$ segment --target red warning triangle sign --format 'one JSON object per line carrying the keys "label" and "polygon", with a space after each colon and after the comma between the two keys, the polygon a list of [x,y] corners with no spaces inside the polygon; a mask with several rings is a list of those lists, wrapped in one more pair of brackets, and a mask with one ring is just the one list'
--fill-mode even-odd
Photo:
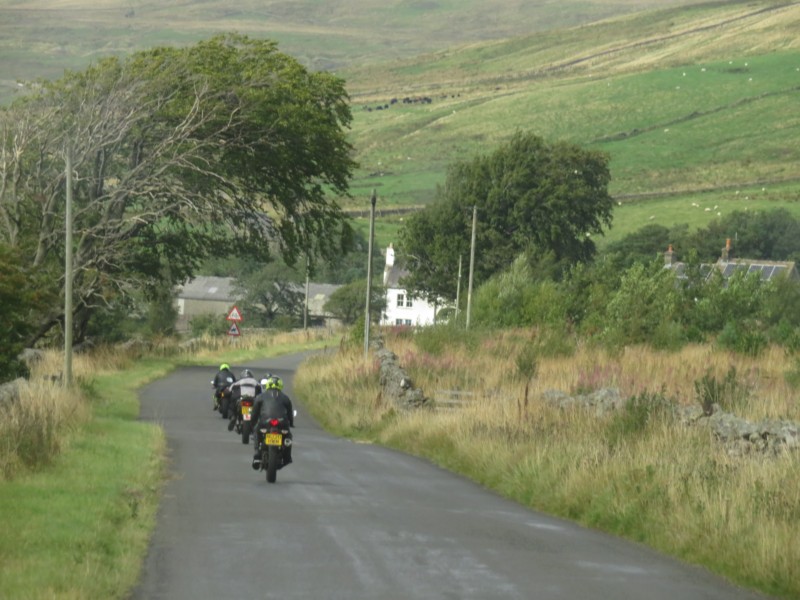
{"label": "red warning triangle sign", "polygon": [[238,336],[240,335],[240,331],[237,324],[233,323],[230,328],[228,332],[229,337],[230,336]]}
{"label": "red warning triangle sign", "polygon": [[238,307],[234,306],[233,307],[228,314],[226,318],[227,320],[237,322],[242,321],[242,317]]}

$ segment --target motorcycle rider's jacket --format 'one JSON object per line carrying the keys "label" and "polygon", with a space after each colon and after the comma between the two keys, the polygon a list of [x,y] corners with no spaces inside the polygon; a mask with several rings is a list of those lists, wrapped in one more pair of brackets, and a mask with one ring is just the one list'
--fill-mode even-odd
{"label": "motorcycle rider's jacket", "polygon": [[232,371],[228,369],[224,369],[219,371],[215,376],[213,382],[214,388],[218,391],[227,387],[236,380],[236,378]]}
{"label": "motorcycle rider's jacket", "polygon": [[262,390],[258,381],[255,378],[247,377],[238,380],[231,385],[231,396],[234,401],[246,397],[254,398],[260,394]]}
{"label": "motorcycle rider's jacket", "polygon": [[253,421],[257,423],[272,418],[286,418],[290,427],[294,427],[294,412],[292,403],[289,397],[282,392],[276,389],[269,389],[264,391],[256,397],[251,414]]}

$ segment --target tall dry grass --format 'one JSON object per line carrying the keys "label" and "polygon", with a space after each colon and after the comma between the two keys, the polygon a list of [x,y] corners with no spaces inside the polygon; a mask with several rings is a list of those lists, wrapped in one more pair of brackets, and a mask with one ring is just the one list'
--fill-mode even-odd
{"label": "tall dry grass", "polygon": [[[0,405],[0,478],[9,479],[22,470],[39,468],[50,463],[67,444],[74,428],[87,419],[90,413],[85,392],[79,385],[66,389],[54,374],[61,374],[63,355],[53,351],[46,351],[41,360],[32,366],[30,379],[20,385],[18,400]],[[84,381],[93,368],[93,361],[88,356],[75,356],[74,371],[77,381]]]}
{"label": "tall dry grass", "polygon": [[[792,359],[776,349],[757,359],[737,356],[705,346],[692,346],[671,355],[640,346],[615,355],[579,343],[573,357],[539,358],[530,353],[530,332],[506,332],[482,338],[479,348],[453,348],[433,355],[420,350],[412,336],[388,337],[386,342],[414,380],[430,397],[438,390],[473,391],[472,399],[458,410],[399,412],[379,396],[378,366],[355,349],[309,362],[295,379],[295,391],[318,417],[338,431],[425,455],[445,467],[465,474],[526,505],[640,541],[694,563],[704,565],[742,584],[785,597],[800,598],[800,451],[766,455],[733,456],[704,428],[683,426],[669,410],[659,410],[661,401],[698,402],[694,381],[706,376],[722,379],[734,372],[739,391],[746,390],[739,414],[749,419],[784,418],[800,421],[797,394],[785,383],[784,374],[793,367]],[[641,398],[646,411],[598,416],[592,411],[559,409],[542,400],[542,392],[551,389],[572,393],[617,386],[623,395]]]}

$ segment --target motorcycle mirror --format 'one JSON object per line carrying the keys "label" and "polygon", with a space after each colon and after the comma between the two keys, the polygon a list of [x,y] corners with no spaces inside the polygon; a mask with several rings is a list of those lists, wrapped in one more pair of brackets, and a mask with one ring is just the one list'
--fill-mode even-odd
{"label": "motorcycle mirror", "polygon": [[293,416],[297,416],[297,410],[293,410]]}

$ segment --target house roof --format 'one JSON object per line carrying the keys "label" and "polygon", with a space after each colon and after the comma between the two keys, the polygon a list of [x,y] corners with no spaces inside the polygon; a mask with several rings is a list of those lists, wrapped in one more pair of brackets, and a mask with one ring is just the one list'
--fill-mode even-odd
{"label": "house roof", "polygon": [[240,299],[241,295],[233,291],[233,278],[227,277],[199,276],[187,282],[182,286],[179,287],[177,297],[183,299],[228,302]]}
{"label": "house roof", "polygon": [[399,282],[403,278],[410,275],[410,271],[396,264],[386,268],[384,275],[384,286],[387,290],[391,288],[398,289],[403,289]]}
{"label": "house roof", "polygon": [[[796,269],[795,261],[769,261],[757,259],[736,259],[726,260],[720,259],[715,263],[704,263],[700,265],[700,270],[706,279],[717,269],[726,281],[737,272],[743,271],[749,274],[756,272],[760,273],[762,281],[768,281],[782,275],[786,275],[793,279],[800,278]],[[685,268],[685,263],[681,262],[665,263],[665,268],[671,269],[679,279],[686,279]]]}
{"label": "house roof", "polygon": [[782,275],[787,275],[794,278],[797,275],[794,261],[770,261],[751,259],[744,259],[724,260],[720,259],[715,265],[726,279],[730,278],[736,271],[745,271],[749,273],[759,272],[763,281],[768,281],[773,278]]}

